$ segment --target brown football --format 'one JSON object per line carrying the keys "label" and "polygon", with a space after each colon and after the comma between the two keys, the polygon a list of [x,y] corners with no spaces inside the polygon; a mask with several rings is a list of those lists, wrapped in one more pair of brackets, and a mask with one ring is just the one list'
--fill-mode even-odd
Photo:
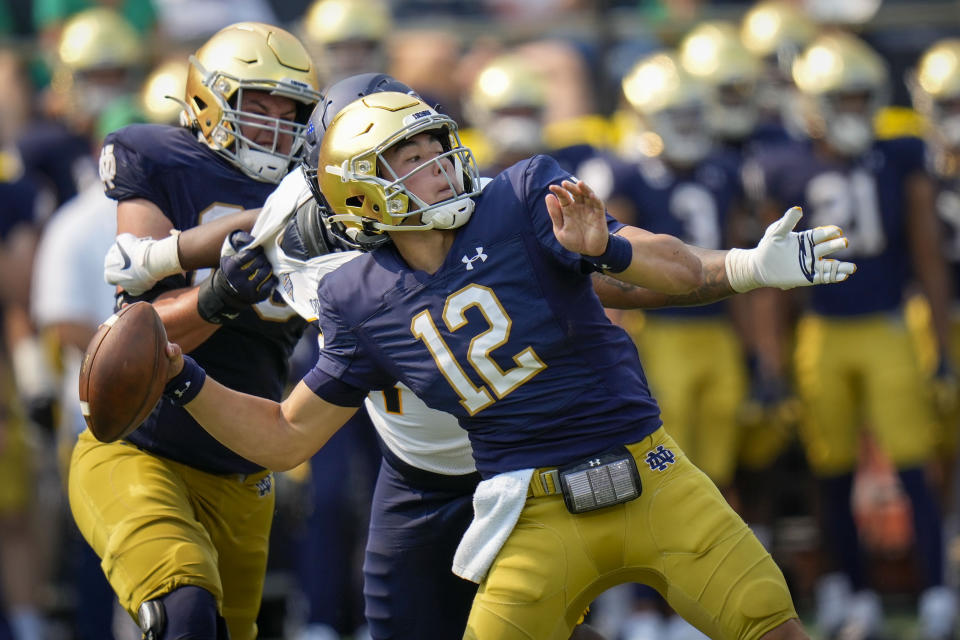
{"label": "brown football", "polygon": [[112,442],[127,435],[140,426],[159,401],[167,380],[166,333],[160,317],[150,303],[140,301],[123,308],[101,324],[85,351],[79,377],[79,395],[82,411],[88,427],[95,437],[102,442]]}

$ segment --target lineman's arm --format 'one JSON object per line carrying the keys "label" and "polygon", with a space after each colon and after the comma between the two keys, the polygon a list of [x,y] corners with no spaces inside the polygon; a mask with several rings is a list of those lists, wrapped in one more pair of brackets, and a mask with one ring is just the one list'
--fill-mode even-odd
{"label": "lineman's arm", "polygon": [[[358,407],[342,407],[323,400],[301,381],[282,403],[232,390],[206,376],[197,395],[183,407],[218,441],[241,456],[269,469],[277,471],[289,470],[310,458],[357,411]],[[171,378],[185,367],[182,352],[177,344],[168,344],[167,353]]]}

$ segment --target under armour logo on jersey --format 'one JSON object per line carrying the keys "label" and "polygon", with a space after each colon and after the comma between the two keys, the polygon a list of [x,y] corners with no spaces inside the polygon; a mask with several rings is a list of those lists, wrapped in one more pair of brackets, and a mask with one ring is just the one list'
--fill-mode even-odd
{"label": "under armour logo on jersey", "polygon": [[594,459],[589,461],[589,466],[592,467],[600,466],[602,464],[601,463],[600,459]]}
{"label": "under armour logo on jersey", "polygon": [[292,301],[294,300],[294,287],[291,280],[289,274],[282,274],[282,287],[288,298]]}
{"label": "under armour logo on jersey", "polygon": [[186,381],[184,386],[180,389],[176,389],[173,393],[179,398],[181,398],[191,386],[191,381]]}
{"label": "under armour logo on jersey", "polygon": [[473,262],[479,259],[481,262],[485,262],[489,256],[483,252],[483,247],[476,247],[476,255],[472,257],[465,255],[462,257],[462,261],[466,266],[466,270],[473,270]]}
{"label": "under armour logo on jersey", "polygon": [[256,482],[256,486],[258,493],[259,498],[260,497],[268,496],[271,492],[272,486],[272,475],[268,475]]}
{"label": "under armour logo on jersey", "polygon": [[645,461],[649,466],[651,470],[663,471],[671,464],[676,463],[675,455],[671,450],[667,449],[662,445],[659,445],[656,450],[648,452]]}

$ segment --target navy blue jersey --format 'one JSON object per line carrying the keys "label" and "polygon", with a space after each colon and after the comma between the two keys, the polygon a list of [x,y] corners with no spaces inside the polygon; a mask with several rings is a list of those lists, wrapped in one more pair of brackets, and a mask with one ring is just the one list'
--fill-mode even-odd
{"label": "navy blue jersey", "polygon": [[[391,244],[349,262],[321,280],[318,293],[322,309],[319,320],[325,343],[316,366],[304,381],[327,400],[340,405],[358,405],[368,389],[383,389],[401,380],[430,406],[457,416],[470,435],[478,470],[486,477],[509,470],[563,464],[646,436],[660,426],[659,409],[651,395],[633,342],[623,330],[609,322],[591,284],[589,263],[558,245],[543,201],[549,186],[569,177],[550,157],[540,156],[520,162],[497,176],[480,194],[471,220],[459,230],[443,265],[432,275],[410,269]],[[608,216],[611,232],[623,226]]]}
{"label": "navy blue jersey", "polygon": [[[144,198],[155,204],[169,217],[175,229],[184,230],[240,210],[260,207],[276,185],[251,180],[203,144],[187,129],[163,125],[137,125],[125,127],[107,136],[101,161],[101,174],[108,196],[120,201],[132,198]],[[230,388],[279,401],[286,383],[287,361],[305,323],[276,297],[243,310],[236,320],[227,322],[191,354],[213,377]],[[163,400],[143,425],[127,438],[134,444],[165,457],[214,473],[249,473],[260,468],[225,448],[203,430],[185,410]],[[166,279],[143,297],[150,300],[168,289],[194,284],[210,274],[205,271]]]}
{"label": "navy blue jersey", "polygon": [[809,228],[821,225],[835,224],[841,227],[849,241],[849,248],[833,255],[839,259],[857,262],[857,276],[837,286],[811,288],[810,293],[811,308],[817,313],[838,316],[893,311],[901,305],[904,289],[910,276],[910,264],[906,230],[908,222],[905,207],[905,186],[907,177],[918,171],[924,171],[924,144],[917,137],[876,141],[871,150],[854,161],[843,162],[821,158],[810,143],[799,143],[779,148],[758,156],[756,162],[762,174],[766,195],[784,207],[799,205],[805,210],[801,223]]}
{"label": "navy blue jersey", "polygon": [[53,193],[58,207],[74,196],[84,187],[94,183],[97,169],[90,142],[84,137],[70,131],[64,124],[54,121],[40,121],[31,125],[16,142],[26,171],[37,184]]}
{"label": "navy blue jersey", "polygon": [[22,225],[36,225],[35,214],[37,203],[37,191],[32,181],[27,176],[21,176],[17,179],[10,181],[0,181],[0,202],[3,202],[3,211],[0,217],[0,241],[5,241],[13,230]]}
{"label": "navy blue jersey", "polygon": [[[634,225],[652,232],[672,235],[689,244],[708,249],[722,249],[730,246],[727,229],[731,209],[743,200],[737,158],[731,153],[718,152],[713,154],[688,171],[676,171],[657,158],[642,160],[624,167],[625,174],[616,181],[621,185],[618,195],[628,199],[635,213]],[[706,305],[650,310],[653,314],[677,316],[713,317],[725,313],[725,302]]]}

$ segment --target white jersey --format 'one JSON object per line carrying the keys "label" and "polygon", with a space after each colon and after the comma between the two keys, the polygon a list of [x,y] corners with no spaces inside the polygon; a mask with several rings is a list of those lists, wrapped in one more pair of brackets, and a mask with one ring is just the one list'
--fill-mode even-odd
{"label": "white jersey", "polygon": [[[76,323],[96,327],[113,313],[115,288],[103,281],[103,259],[116,236],[116,202],[105,196],[102,184],[97,182],[82,191],[63,205],[46,223],[37,251],[31,287],[31,314],[38,327],[42,328],[61,323]],[[77,350],[66,350],[62,356],[64,369],[60,398],[63,408],[60,414],[60,434],[79,434],[86,426],[80,409],[77,380],[79,376],[82,354]]]}
{"label": "white jersey", "polygon": [[[400,460],[414,467],[442,475],[462,475],[476,471],[467,434],[452,415],[429,408],[405,386],[398,384],[399,398],[399,411],[388,411],[385,392],[373,392],[364,400],[371,419],[381,439]],[[318,307],[317,290],[321,278],[346,262],[361,254],[355,251],[333,253],[304,261],[293,258],[282,250],[279,243],[281,232],[298,207],[312,197],[303,172],[298,169],[288,174],[267,200],[252,230],[255,245],[262,245],[279,281],[278,290],[288,305],[308,321],[316,321]]]}

